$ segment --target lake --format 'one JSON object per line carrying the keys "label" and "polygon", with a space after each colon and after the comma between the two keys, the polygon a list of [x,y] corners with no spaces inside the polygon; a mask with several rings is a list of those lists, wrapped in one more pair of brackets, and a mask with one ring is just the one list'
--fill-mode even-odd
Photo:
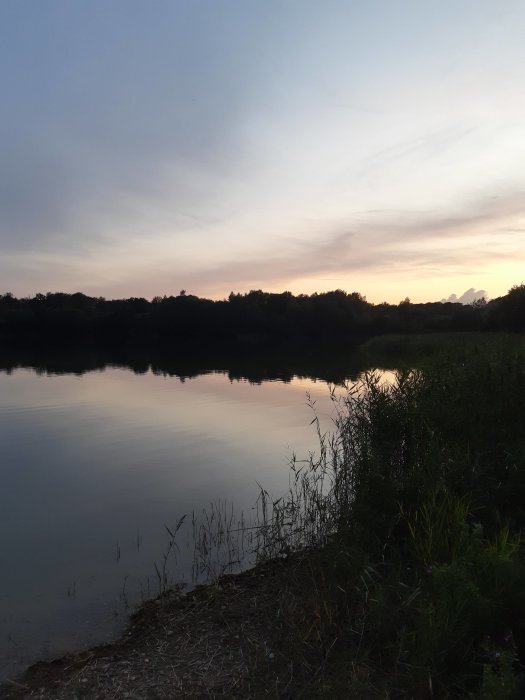
{"label": "lake", "polygon": [[[173,531],[182,516],[187,516],[169,560],[169,581],[192,585],[196,562],[192,532],[192,517],[202,518],[203,511],[228,518],[236,526],[253,518],[260,485],[276,496],[287,491],[291,454],[305,457],[318,446],[307,396],[308,392],[324,427],[329,428],[334,408],[329,396],[328,379],[356,378],[360,370],[348,352],[346,362],[340,357],[320,364],[312,357],[296,369],[292,361],[246,356],[228,364],[226,359],[202,362],[193,356],[170,361],[127,360],[120,366],[92,356],[11,360],[0,363],[0,465],[3,487],[0,495],[2,570],[0,581],[0,678],[11,677],[31,662],[90,646],[119,635],[132,608],[144,598],[158,595],[161,565],[170,540],[166,526]],[[254,557],[248,550],[232,552],[236,567],[249,565]],[[213,572],[220,573],[221,561],[208,560]],[[316,366],[324,366],[323,378],[316,376]]]}

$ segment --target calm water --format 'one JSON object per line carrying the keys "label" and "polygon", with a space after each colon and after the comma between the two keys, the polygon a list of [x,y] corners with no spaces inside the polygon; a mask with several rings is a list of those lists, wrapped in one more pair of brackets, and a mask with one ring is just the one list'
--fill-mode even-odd
{"label": "calm water", "polygon": [[[306,398],[307,390],[317,403],[317,410],[327,425],[332,411],[326,381],[298,378],[252,383],[242,379],[233,380],[224,372],[212,372],[184,379],[142,369],[140,374],[124,368],[108,367],[80,374],[52,374],[23,367],[0,373],[0,470],[3,484],[0,497],[2,569],[0,580],[0,677],[11,676],[30,662],[97,643],[118,634],[127,620],[126,602],[132,607],[143,597],[159,592],[154,564],[160,562],[169,540],[164,525],[173,528],[182,515],[198,511],[225,500],[250,517],[258,494],[257,481],[275,495],[284,492],[288,484],[288,461],[293,450],[304,457],[317,443]],[[181,581],[192,582],[193,549],[187,528],[180,533],[178,562],[171,574]]]}

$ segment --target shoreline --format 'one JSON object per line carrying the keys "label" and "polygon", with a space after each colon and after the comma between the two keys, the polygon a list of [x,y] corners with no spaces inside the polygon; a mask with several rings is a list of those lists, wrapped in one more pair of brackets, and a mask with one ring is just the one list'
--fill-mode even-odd
{"label": "shoreline", "polygon": [[7,700],[64,700],[74,698],[113,698],[256,697],[257,691],[254,684],[270,671],[275,657],[274,647],[279,631],[278,613],[279,593],[286,579],[290,579],[290,569],[301,565],[302,559],[296,556],[286,560],[277,560],[261,563],[241,573],[223,575],[213,583],[201,585],[184,594],[175,589],[162,596],[143,602],[131,616],[122,636],[115,641],[98,645],[88,650],[33,664],[17,677],[0,685],[0,698]]}

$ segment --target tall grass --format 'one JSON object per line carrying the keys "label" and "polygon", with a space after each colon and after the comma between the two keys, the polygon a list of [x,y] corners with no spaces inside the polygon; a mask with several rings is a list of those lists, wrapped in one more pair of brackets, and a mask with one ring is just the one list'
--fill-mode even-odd
{"label": "tall grass", "polygon": [[257,532],[260,558],[286,557],[293,551],[303,552],[287,586],[281,591],[280,663],[297,668],[293,686],[296,696],[403,697],[515,697],[525,658],[525,549],[520,535],[525,524],[525,363],[521,350],[496,345],[437,359],[424,371],[401,371],[392,385],[381,383],[379,374],[369,373],[341,399],[331,394],[338,411],[332,434],[319,433],[319,451],[304,462],[292,461],[290,494],[274,503],[261,491],[261,525]]}

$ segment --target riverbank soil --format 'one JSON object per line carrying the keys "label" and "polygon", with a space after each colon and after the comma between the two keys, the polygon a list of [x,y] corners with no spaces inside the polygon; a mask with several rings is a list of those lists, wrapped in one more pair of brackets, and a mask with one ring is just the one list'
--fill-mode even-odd
{"label": "riverbank soil", "polygon": [[[185,595],[175,592],[144,604],[132,618],[127,633],[117,642],[47,663],[39,663],[29,668],[24,675],[1,688],[0,697],[11,700],[135,699],[139,700],[173,698],[346,697],[334,693],[334,687],[318,687],[319,668],[308,664],[298,667],[287,638],[285,614],[282,608],[283,598],[297,612],[307,600],[303,584],[310,585],[308,557],[295,556],[289,559],[263,564],[249,571],[220,578],[215,584],[200,587]],[[306,621],[305,634],[314,640],[319,615],[314,611],[305,617],[301,611],[300,616]]]}
{"label": "riverbank soil", "polygon": [[183,596],[176,592],[144,604],[131,620],[129,628],[121,640],[51,662],[35,664],[17,681],[3,687],[0,697],[19,700],[27,698],[38,700],[83,698],[152,698],[255,697],[254,676],[260,677],[267,674],[273,679],[272,665],[275,661],[274,645],[279,635],[278,604],[278,591],[282,584],[286,566],[276,563],[235,575],[222,577],[213,585],[200,587]]}

